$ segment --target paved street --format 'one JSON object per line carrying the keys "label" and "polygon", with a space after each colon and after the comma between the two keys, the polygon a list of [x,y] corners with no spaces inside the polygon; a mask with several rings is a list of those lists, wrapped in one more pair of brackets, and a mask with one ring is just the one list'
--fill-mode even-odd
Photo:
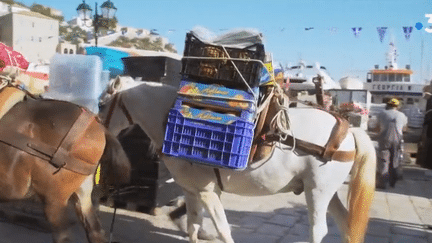
{"label": "paved street", "polygon": [[[371,218],[366,239],[366,243],[400,243],[405,242],[432,243],[432,171],[418,167],[413,160],[404,162],[404,180],[398,183],[395,188],[377,191],[371,212]],[[260,243],[274,243],[307,242],[308,238],[308,225],[306,204],[303,194],[299,196],[291,194],[262,197],[244,197],[233,195],[223,194],[222,198],[235,242]],[[114,229],[113,240],[122,243],[156,242],[161,243],[188,242],[185,234],[174,223],[170,221],[167,215],[174,207],[170,206],[164,206],[158,210],[156,216],[119,209]],[[24,222],[28,227],[18,226],[4,221],[0,223],[0,243],[30,242],[35,243],[44,243],[51,242],[51,235],[46,231],[41,230],[45,225],[43,221],[33,221],[15,217],[15,222]],[[339,232],[331,218],[329,216],[329,232],[323,242],[341,242]],[[113,209],[101,206],[101,216],[105,229],[109,231]],[[83,231],[78,224],[74,226],[78,242],[86,242]],[[216,234],[208,216],[203,223],[210,234]],[[346,198],[348,185],[346,183],[340,190],[341,199]],[[2,214],[13,214],[3,207]],[[221,242],[216,239],[208,242]],[[38,211],[36,209],[21,209],[28,210]],[[183,224],[186,218],[182,218]],[[29,229],[29,225],[34,229]]]}

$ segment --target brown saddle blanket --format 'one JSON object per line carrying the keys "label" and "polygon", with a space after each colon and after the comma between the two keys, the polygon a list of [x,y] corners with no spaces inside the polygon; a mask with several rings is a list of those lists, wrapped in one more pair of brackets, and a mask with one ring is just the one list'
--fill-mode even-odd
{"label": "brown saddle blanket", "polygon": [[64,168],[81,174],[88,175],[94,172],[97,165],[93,165],[72,157],[69,152],[77,137],[85,131],[85,130],[95,118],[95,115],[79,106],[71,103],[57,100],[29,99],[25,99],[25,101],[17,103],[0,119],[0,142],[8,145],[32,155],[48,161],[54,166],[59,169]]}

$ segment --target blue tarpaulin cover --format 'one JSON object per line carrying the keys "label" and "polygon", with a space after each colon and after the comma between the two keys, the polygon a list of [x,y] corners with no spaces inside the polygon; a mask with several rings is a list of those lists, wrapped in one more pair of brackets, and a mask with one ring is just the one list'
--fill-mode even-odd
{"label": "blue tarpaulin cover", "polygon": [[123,75],[124,71],[124,65],[121,59],[121,58],[130,56],[132,54],[122,51],[107,47],[86,47],[86,51],[87,55],[94,55],[98,56],[102,59],[103,65],[103,70],[107,70],[110,71],[110,78],[114,78],[119,75]]}

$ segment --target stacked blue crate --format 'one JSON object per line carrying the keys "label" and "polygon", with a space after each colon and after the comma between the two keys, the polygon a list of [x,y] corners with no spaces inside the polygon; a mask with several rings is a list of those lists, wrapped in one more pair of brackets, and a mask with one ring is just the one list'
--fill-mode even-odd
{"label": "stacked blue crate", "polygon": [[[240,170],[246,168],[254,134],[254,121],[256,113],[258,88],[261,69],[256,65],[260,62],[247,61],[235,61],[240,70],[234,70],[226,61],[220,60],[201,61],[194,59],[187,59],[188,56],[209,57],[210,52],[212,56],[219,47],[203,43],[198,39],[189,33],[187,37],[182,68],[183,79],[180,85],[178,98],[169,113],[162,152],[165,154],[212,166]],[[247,49],[228,48],[229,54],[257,58],[261,61],[264,57],[263,45],[256,45],[253,50]],[[239,80],[238,71],[242,72],[243,79],[248,85]],[[240,56],[234,56],[237,60]],[[214,74],[212,70],[217,70]]]}

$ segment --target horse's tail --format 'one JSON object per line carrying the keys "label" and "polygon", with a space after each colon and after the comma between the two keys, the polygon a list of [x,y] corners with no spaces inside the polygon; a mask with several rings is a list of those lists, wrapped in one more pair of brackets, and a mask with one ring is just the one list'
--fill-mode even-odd
{"label": "horse's tail", "polygon": [[109,131],[105,130],[106,146],[100,161],[101,169],[101,180],[103,184],[110,185],[115,185],[126,184],[130,182],[131,172],[131,164],[122,146],[115,136],[110,133]]}
{"label": "horse's tail", "polygon": [[348,235],[350,243],[354,243],[363,242],[369,219],[369,212],[373,199],[375,190],[376,162],[376,153],[372,141],[365,131],[359,128],[351,128],[350,130],[354,136],[356,147],[356,154],[350,182],[348,197]]}

